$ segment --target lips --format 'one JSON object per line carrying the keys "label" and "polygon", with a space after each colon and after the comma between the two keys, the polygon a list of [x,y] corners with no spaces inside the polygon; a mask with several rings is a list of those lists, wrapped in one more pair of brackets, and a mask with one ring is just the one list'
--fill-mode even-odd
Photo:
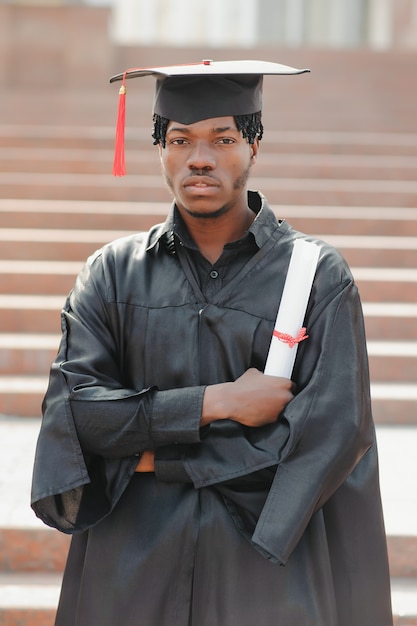
{"label": "lips", "polygon": [[217,182],[211,177],[207,176],[189,176],[184,183],[184,188],[196,188],[203,189],[217,187],[219,186]]}

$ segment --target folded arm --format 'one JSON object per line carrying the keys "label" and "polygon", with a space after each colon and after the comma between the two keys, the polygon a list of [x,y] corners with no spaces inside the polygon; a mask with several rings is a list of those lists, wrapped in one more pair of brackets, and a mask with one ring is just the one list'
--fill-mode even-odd
{"label": "folded arm", "polygon": [[[254,428],[275,423],[288,402],[293,398],[293,383],[290,379],[267,376],[252,367],[235,381],[207,386],[204,393],[200,425],[205,426],[217,421],[228,419],[247,427]],[[147,450],[142,456],[136,468],[136,472],[147,472],[154,471],[154,454],[153,450]]]}

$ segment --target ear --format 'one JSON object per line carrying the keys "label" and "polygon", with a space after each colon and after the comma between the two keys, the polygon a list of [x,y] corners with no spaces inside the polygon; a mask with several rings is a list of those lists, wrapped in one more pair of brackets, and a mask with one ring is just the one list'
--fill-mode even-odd
{"label": "ear", "polygon": [[256,163],[257,157],[259,150],[259,139],[260,138],[256,137],[254,143],[250,145],[250,149],[251,165],[252,165]]}

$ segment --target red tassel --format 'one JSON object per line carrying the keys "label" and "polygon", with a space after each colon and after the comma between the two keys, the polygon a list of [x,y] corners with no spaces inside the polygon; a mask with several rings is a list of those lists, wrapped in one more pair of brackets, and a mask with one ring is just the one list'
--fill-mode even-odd
{"label": "red tassel", "polygon": [[124,148],[125,124],[126,98],[126,88],[125,84],[126,74],[123,75],[123,83],[119,90],[119,99],[117,123],[116,127],[115,148],[113,168],[112,172],[114,176],[118,176],[120,177],[125,176],[126,172]]}

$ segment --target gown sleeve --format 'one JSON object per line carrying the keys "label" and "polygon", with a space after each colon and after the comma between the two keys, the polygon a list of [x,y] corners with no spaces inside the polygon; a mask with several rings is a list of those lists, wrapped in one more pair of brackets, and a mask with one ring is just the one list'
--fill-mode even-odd
{"label": "gown sleeve", "polygon": [[129,388],[124,382],[118,356],[117,334],[113,331],[117,325],[106,302],[106,276],[98,254],[88,262],[80,274],[62,312],[62,339],[57,357],[51,368],[49,384],[43,403],[43,418],[35,455],[31,500],[34,511],[45,523],[66,532],[81,531],[95,523],[110,512],[128,484],[142,451],[175,442],[195,443],[200,441],[200,421],[204,386],[160,391],[155,387],[139,389]]}
{"label": "gown sleeve", "polygon": [[251,540],[258,547],[265,550],[272,559],[285,564],[304,532],[312,517],[355,472],[357,482],[365,487],[370,484],[373,470],[366,458],[372,447],[372,457],[376,454],[375,432],[372,418],[367,354],[362,312],[355,284],[350,284],[334,302],[334,313],[329,321],[323,325],[320,352],[311,381],[286,408],[285,418],[293,427],[292,435],[278,464],[274,478],[256,524]]}

